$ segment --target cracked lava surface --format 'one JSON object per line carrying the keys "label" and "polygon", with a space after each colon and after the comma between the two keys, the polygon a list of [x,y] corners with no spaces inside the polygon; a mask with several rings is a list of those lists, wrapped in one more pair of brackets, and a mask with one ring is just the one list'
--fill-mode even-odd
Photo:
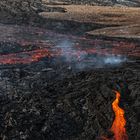
{"label": "cracked lava surface", "polygon": [[[0,27],[1,32],[0,37],[0,42],[1,42],[0,46],[4,45],[7,43],[17,43],[17,47],[16,45],[14,49],[15,51],[11,52],[11,51],[4,53],[1,47],[0,58],[0,64],[27,64],[32,62],[36,62],[43,58],[57,57],[61,56],[66,55],[66,56],[75,57],[77,61],[90,61],[88,60],[83,59],[83,55],[91,55],[96,56],[94,55],[102,56],[115,55],[119,55],[131,57],[139,57],[140,55],[140,51],[139,46],[137,43],[133,43],[121,41],[120,42],[116,41],[108,41],[93,39],[89,39],[83,36],[81,37],[69,35],[59,34],[54,32],[39,28],[35,27],[29,27],[9,25],[5,25],[1,24]],[[73,42],[72,43],[70,50],[68,42],[64,47],[56,47],[61,45],[63,41]],[[65,53],[64,55],[64,51],[65,49]],[[13,46],[15,45],[10,45]]]}

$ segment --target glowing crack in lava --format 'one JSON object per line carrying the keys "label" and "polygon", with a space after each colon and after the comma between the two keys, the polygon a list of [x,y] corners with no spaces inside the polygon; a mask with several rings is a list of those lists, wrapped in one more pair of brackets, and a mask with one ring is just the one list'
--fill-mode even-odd
{"label": "glowing crack in lava", "polygon": [[0,55],[0,64],[28,64],[32,62],[36,62],[40,60],[41,58],[46,57],[50,58],[51,57],[59,55],[59,51],[55,52],[52,52],[50,51],[46,48],[42,49],[38,49],[30,51],[28,51],[17,53],[13,53],[4,55]]}
{"label": "glowing crack in lava", "polygon": [[115,114],[115,119],[111,128],[111,130],[114,134],[114,140],[128,140],[128,138],[126,133],[125,124],[126,126],[126,121],[124,117],[124,110],[119,107],[120,95],[121,94],[117,91],[115,91],[116,95],[116,98],[112,104],[112,107]]}

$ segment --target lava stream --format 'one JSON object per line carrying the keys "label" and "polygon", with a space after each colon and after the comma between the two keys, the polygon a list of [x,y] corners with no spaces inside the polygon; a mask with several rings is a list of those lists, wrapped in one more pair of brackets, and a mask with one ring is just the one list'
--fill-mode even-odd
{"label": "lava stream", "polygon": [[116,95],[116,98],[112,104],[112,107],[115,114],[115,119],[111,128],[111,130],[114,134],[114,140],[128,140],[128,138],[126,133],[125,124],[126,126],[126,121],[124,117],[124,110],[119,107],[120,95],[121,94],[117,91],[115,91]]}

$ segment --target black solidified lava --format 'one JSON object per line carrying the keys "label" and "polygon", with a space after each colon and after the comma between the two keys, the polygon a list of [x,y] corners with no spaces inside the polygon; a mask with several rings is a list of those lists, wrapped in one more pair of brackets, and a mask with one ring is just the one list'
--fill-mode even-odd
{"label": "black solidified lava", "polygon": [[[27,140],[36,139],[45,140],[43,139],[58,140],[64,140],[68,139],[75,140],[92,140],[98,138],[102,135],[109,135],[109,129],[111,126],[114,118],[114,114],[111,107],[112,101],[116,98],[112,90],[118,84],[120,84],[120,92],[123,93],[120,105],[122,106],[125,111],[125,115],[127,123],[126,128],[129,139],[133,139],[137,140],[140,138],[139,131],[140,128],[139,123],[139,92],[140,76],[139,67],[131,68],[126,67],[109,69],[97,69],[89,71],[74,73],[61,64],[56,68],[52,65],[47,64],[43,62],[33,63],[32,65],[28,65],[24,67],[4,69],[1,70],[0,95],[0,135],[1,139],[6,139],[10,140],[13,139],[17,140],[22,139]],[[46,68],[46,64],[49,68]]]}
{"label": "black solidified lava", "polygon": [[[32,0],[33,2],[28,1],[25,3],[21,0],[19,2],[10,0],[2,0],[2,4],[0,1],[0,23],[16,23],[24,25],[22,26],[15,25],[13,26],[6,24],[0,24],[1,34],[0,39],[0,125],[0,140],[96,140],[101,138],[102,135],[112,139],[114,134],[110,131],[115,116],[112,107],[112,103],[115,99],[115,95],[112,90],[119,90],[121,94],[120,106],[125,111],[126,125],[126,130],[129,140],[140,140],[140,71],[139,50],[139,42],[137,42],[138,46],[132,43],[120,41],[112,41],[93,40],[82,35],[86,32],[96,28],[107,27],[108,25],[99,24],[83,23],[63,20],[65,21],[43,19],[36,14],[40,11],[55,12],[61,12],[61,14],[67,12],[65,8],[55,7],[41,7],[42,1],[40,0]],[[102,67],[95,67],[98,62],[102,65],[102,61],[107,56],[103,56],[101,60],[97,61],[101,56],[107,52],[114,53],[113,58],[117,53],[128,55],[133,57],[133,61],[124,63],[116,67],[112,67],[111,62],[107,63],[109,67],[105,65]],[[70,58],[74,59],[76,50],[76,61],[72,62],[63,61],[72,54],[67,52],[65,56],[57,56],[49,57],[47,49],[53,50],[56,47],[62,50],[60,52],[70,51],[74,54]],[[61,46],[61,40],[65,40],[67,38],[71,38],[75,44],[74,48],[70,46],[67,51],[64,45],[60,48],[57,46]],[[84,62],[84,66],[77,65],[81,70],[77,70],[76,68],[79,55],[77,55],[81,51],[82,56],[86,56],[89,60]],[[101,5],[113,5],[117,3],[112,0],[104,3]],[[34,25],[34,27],[25,27],[24,23]],[[23,64],[15,62],[25,62],[30,58],[30,63],[25,63]],[[133,6],[138,6],[139,2],[134,1]],[[127,4],[120,2],[120,4],[127,5],[131,4],[130,0]],[[93,64],[89,68],[85,66],[89,66],[88,62]],[[83,63],[85,57],[79,60]],[[79,0],[80,3],[86,3],[82,0]],[[35,28],[35,26],[43,27],[45,28]],[[98,56],[97,52],[101,51],[99,57]],[[100,5],[100,2],[96,1],[94,2]],[[87,2],[92,4],[91,0]],[[45,30],[46,28],[52,31]],[[86,55],[84,50],[87,50]],[[25,60],[25,61],[20,61],[20,59]],[[11,63],[8,61],[12,59]],[[110,17],[112,15],[106,15]],[[58,31],[54,34],[54,31]],[[122,59],[120,56],[118,59]]]}

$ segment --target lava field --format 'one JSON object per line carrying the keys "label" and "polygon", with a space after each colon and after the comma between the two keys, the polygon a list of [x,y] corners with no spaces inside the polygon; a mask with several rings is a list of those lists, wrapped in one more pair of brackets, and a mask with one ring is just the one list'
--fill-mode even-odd
{"label": "lava field", "polygon": [[[103,8],[88,6],[92,9],[85,11],[86,18],[81,19],[84,13],[81,8],[88,9],[82,5],[78,10],[73,11],[80,13],[76,17],[72,10],[72,6],[65,4],[69,11],[61,6],[60,8],[58,3],[54,3],[53,7],[49,5],[47,13],[43,13],[41,17],[36,18],[41,20],[40,25],[34,23],[30,24],[14,21],[11,23],[6,24],[6,18],[0,14],[0,102],[0,140],[140,140],[140,44],[138,28],[139,20],[132,26],[126,26],[139,16],[137,9],[133,8],[127,9],[130,14],[133,10],[135,17],[133,20],[132,14],[130,20],[126,19],[129,17],[121,8],[122,15],[119,15],[120,21],[115,24],[117,18],[113,15],[119,13],[119,9],[115,9],[113,14],[108,14],[109,10],[107,8]],[[95,32],[96,28],[101,30],[97,33],[108,31],[114,36],[97,37]],[[67,14],[71,14],[71,20],[67,21]],[[14,20],[9,18],[13,15],[9,15],[8,22]],[[97,10],[95,16],[91,11]],[[95,20],[90,19],[90,16],[96,17]],[[77,18],[82,21],[71,21]],[[106,18],[103,20],[104,9]],[[17,10],[25,11],[23,7]],[[117,38],[123,32],[122,38]],[[24,16],[23,12],[17,17]],[[38,12],[32,11],[34,16]],[[13,13],[17,9],[12,8]],[[61,19],[57,19],[60,15]],[[115,36],[116,30],[118,34]],[[131,30],[126,30],[131,27]],[[135,31],[132,30],[135,26]],[[128,36],[125,39],[124,35]],[[128,27],[123,31],[122,29]],[[34,19],[37,17],[31,17]]]}
{"label": "lava field", "polygon": [[66,35],[43,29],[36,27],[27,27],[16,25],[5,25],[1,24],[0,45],[0,88],[0,137],[4,140],[29,140],[33,139],[40,140],[92,140],[96,139],[105,140],[140,140],[140,121],[139,117],[140,113],[140,98],[139,94],[140,76],[140,70],[139,59],[140,55],[139,42],[129,41],[92,39],[85,36]]}

